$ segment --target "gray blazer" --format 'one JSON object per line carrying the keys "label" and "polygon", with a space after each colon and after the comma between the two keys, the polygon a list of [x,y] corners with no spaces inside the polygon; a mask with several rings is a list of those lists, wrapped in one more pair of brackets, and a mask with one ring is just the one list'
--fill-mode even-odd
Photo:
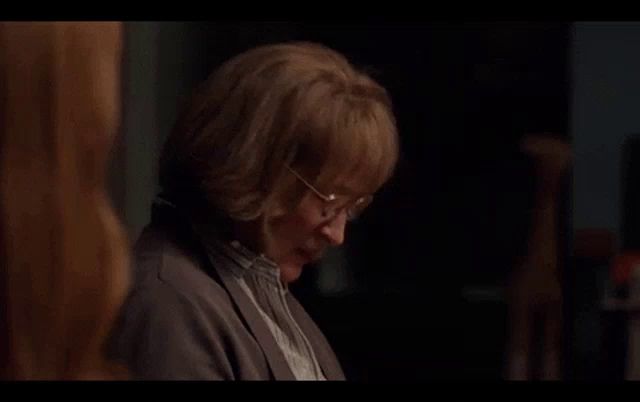
{"label": "gray blazer", "polygon": [[[196,236],[170,208],[154,205],[152,222],[144,230],[134,249],[134,285],[124,305],[109,342],[109,354],[129,367],[134,379],[153,380],[296,380],[268,327],[252,302],[226,269],[218,269],[225,261],[213,260],[206,252]],[[287,302],[295,319],[312,345],[320,366],[328,380],[345,380],[337,358],[322,333],[295,298],[289,294]]]}

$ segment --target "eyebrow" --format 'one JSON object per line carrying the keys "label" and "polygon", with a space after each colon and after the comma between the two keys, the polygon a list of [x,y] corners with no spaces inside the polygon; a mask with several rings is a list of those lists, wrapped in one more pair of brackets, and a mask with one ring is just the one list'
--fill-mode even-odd
{"label": "eyebrow", "polygon": [[365,195],[365,193],[356,190],[354,187],[343,184],[340,184],[332,188],[334,188],[335,189],[334,194],[352,197],[359,197]]}
{"label": "eyebrow", "polygon": [[364,191],[363,186],[358,184],[357,180],[351,180],[342,178],[338,178],[338,180],[333,181],[325,182],[323,188],[319,189],[326,192],[326,194],[333,194],[337,196],[358,197],[369,195],[372,194]]}

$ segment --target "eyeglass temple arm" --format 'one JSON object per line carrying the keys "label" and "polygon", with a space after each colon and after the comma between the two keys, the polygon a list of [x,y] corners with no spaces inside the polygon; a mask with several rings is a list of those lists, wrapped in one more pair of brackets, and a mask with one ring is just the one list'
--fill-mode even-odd
{"label": "eyeglass temple arm", "polygon": [[336,196],[333,194],[328,195],[328,196],[323,194],[320,192],[297,172],[288,165],[285,164],[285,167],[301,181],[312,191],[319,197],[325,201],[329,202],[335,200]]}

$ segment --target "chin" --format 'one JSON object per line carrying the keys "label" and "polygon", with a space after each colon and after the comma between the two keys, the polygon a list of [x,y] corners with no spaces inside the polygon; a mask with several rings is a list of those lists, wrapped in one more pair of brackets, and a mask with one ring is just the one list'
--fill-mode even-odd
{"label": "chin", "polygon": [[303,265],[299,264],[283,264],[280,268],[280,276],[282,283],[289,284],[298,280],[302,273]]}

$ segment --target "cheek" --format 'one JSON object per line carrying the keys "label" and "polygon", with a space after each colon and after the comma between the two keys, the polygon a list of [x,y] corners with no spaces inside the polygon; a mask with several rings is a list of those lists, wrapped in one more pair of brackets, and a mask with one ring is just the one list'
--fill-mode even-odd
{"label": "cheek", "polygon": [[297,246],[305,242],[310,238],[314,236],[318,224],[317,219],[314,219],[313,209],[315,207],[306,196],[297,209],[292,213],[281,218],[272,226],[273,230],[273,236],[286,243],[291,246]]}
{"label": "cheek", "polygon": [[285,218],[274,226],[274,236],[290,245],[298,245],[305,242],[309,237],[313,236],[314,231],[314,227],[313,223],[303,217],[296,214]]}

